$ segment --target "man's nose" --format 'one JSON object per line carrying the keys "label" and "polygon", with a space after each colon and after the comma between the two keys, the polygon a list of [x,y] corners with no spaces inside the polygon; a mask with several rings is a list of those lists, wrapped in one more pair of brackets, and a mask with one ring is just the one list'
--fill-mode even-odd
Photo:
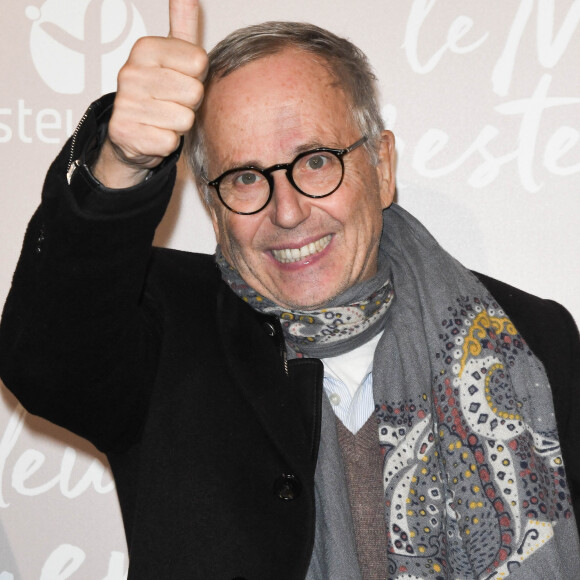
{"label": "man's nose", "polygon": [[296,190],[289,180],[286,171],[277,171],[272,174],[274,182],[273,198],[271,202],[273,215],[272,220],[274,224],[280,227],[288,229],[294,228],[309,217],[311,209],[311,204],[310,199]]}

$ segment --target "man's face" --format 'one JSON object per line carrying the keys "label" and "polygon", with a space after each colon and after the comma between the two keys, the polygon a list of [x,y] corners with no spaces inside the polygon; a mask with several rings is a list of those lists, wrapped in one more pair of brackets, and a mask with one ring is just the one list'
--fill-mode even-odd
{"label": "man's face", "polygon": [[[305,197],[292,187],[283,171],[273,172],[275,185],[272,201],[260,212],[253,215],[238,215],[225,208],[216,196],[211,207],[212,219],[217,239],[227,260],[251,287],[280,306],[305,310],[319,308],[350,286],[375,274],[382,223],[381,210],[392,202],[394,191],[394,137],[387,130],[383,135],[378,166],[371,166],[363,146],[344,156],[345,173],[341,186],[329,197],[317,199]],[[311,54],[287,49],[281,53],[260,59],[213,83],[205,95],[203,121],[209,161],[209,178],[213,179],[230,168],[248,165],[263,167],[290,162],[299,152],[317,147],[346,148],[362,137],[350,117],[347,99],[325,67],[318,63]],[[307,246],[311,254],[292,262],[281,261],[284,250],[299,249]]]}

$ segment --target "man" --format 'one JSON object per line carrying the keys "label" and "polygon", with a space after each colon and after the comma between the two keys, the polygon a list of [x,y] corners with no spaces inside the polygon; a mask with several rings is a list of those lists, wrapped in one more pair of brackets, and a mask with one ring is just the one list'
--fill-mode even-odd
{"label": "man", "polygon": [[[0,342],[2,378],[29,409],[86,437],[107,453],[116,479],[130,551],[130,578],[364,579],[395,578],[573,578],[580,572],[578,541],[568,484],[578,472],[573,426],[579,340],[570,316],[560,307],[467,271],[446,254],[415,220],[394,204],[394,136],[382,128],[368,62],[352,44],[312,25],[271,23],[234,32],[211,52],[210,60],[196,43],[197,5],[190,0],[170,1],[170,38],[139,40],[119,77],[119,93],[96,102],[48,173],[41,206],[31,221],[4,315]],[[207,202],[219,245],[215,258],[151,248],[151,239],[171,193],[181,137],[188,133],[194,174]],[[569,479],[565,475],[553,409],[553,394]]]}

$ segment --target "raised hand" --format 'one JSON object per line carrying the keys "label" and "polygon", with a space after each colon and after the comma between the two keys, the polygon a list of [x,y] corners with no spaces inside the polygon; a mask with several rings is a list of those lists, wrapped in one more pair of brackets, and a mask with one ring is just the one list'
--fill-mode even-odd
{"label": "raised hand", "polygon": [[169,0],[170,31],[167,38],[155,37],[143,37],[135,43],[128,60],[119,73],[118,80],[118,90],[108,130],[108,135],[93,169],[94,175],[105,185],[112,188],[122,188],[137,184],[143,179],[149,170],[155,167],[178,147],[180,139],[193,125],[196,111],[203,98],[203,82],[207,69],[207,54],[197,43],[199,0]]}

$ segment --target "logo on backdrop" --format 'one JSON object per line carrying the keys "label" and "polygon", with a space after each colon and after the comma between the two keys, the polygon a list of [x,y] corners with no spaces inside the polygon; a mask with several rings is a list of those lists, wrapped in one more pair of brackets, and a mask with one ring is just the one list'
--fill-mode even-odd
{"label": "logo on backdrop", "polygon": [[77,94],[86,93],[93,97],[116,89],[116,73],[124,63],[135,40],[146,34],[144,21],[131,0],[52,0],[45,0],[41,7],[27,6],[25,14],[32,22],[30,37],[30,47],[33,63],[40,77],[53,91],[63,94]]}

